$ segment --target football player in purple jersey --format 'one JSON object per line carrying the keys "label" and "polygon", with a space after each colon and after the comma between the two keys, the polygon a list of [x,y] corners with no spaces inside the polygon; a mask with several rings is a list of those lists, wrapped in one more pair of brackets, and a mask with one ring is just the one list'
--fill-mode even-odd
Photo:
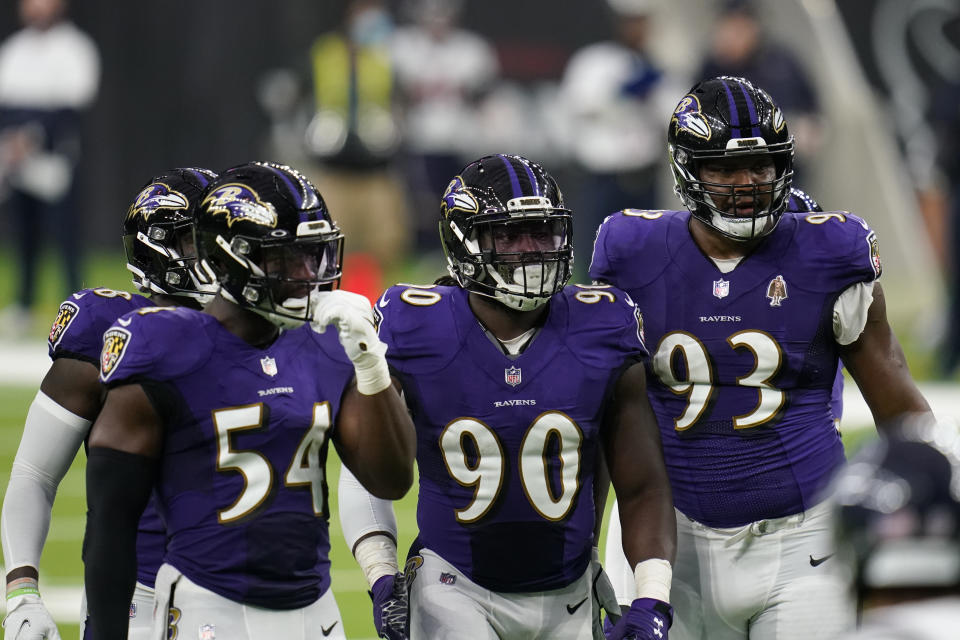
{"label": "football player in purple jersey", "polygon": [[[82,289],[62,303],[49,335],[48,348],[52,363],[29,410],[3,504],[1,529],[5,564],[7,568],[7,616],[4,622],[5,638],[59,638],[56,626],[39,595],[38,568],[56,491],[101,408],[101,386],[98,379],[102,335],[118,317],[134,309],[159,305],[181,305],[196,308],[212,294],[190,273],[195,259],[192,236],[194,214],[205,186],[217,175],[205,169],[178,168],[152,178],[141,190],[127,212],[122,226],[128,268],[141,295],[101,288]],[[129,610],[130,638],[145,638],[150,630],[154,580],[164,549],[164,530],[153,507],[147,509],[140,520],[137,541],[138,568],[136,589]]]}
{"label": "football player in purple jersey", "polygon": [[[853,624],[853,607],[836,564],[826,486],[844,462],[843,445],[834,424],[831,395],[840,359],[855,379],[881,430],[904,415],[931,411],[910,375],[903,352],[887,321],[883,291],[877,282],[882,268],[876,236],[864,220],[845,211],[786,213],[792,178],[793,140],[781,113],[768,94],[744,78],[718,77],[698,83],[681,99],[669,123],[668,151],[677,191],[688,211],[623,210],[608,217],[598,231],[590,272],[594,281],[615,284],[629,293],[641,311],[652,356],[648,363],[650,400],[659,422],[678,521],[678,549],[671,594],[677,613],[673,637],[759,640],[830,637]],[[613,580],[622,603],[631,600],[630,580]]]}
{"label": "football player in purple jersey", "polygon": [[133,545],[136,521],[153,491],[166,531],[168,547],[157,575],[154,614],[154,637],[221,637],[242,640],[269,638],[346,637],[330,584],[326,457],[330,443],[368,491],[383,499],[399,499],[413,483],[414,427],[389,374],[384,345],[376,336],[371,305],[358,295],[334,289],[340,278],[343,237],[315,187],[297,171],[280,164],[253,162],[228,169],[208,186],[198,210],[195,232],[201,279],[219,285],[218,294],[201,311],[169,307],[144,308],[121,317],[104,335],[99,377],[107,389],[104,405],[91,430],[87,471],[88,518],[83,554],[94,638],[125,638],[126,603],[133,590],[136,562]]}
{"label": "football player in purple jersey", "polygon": [[[389,345],[388,360],[401,385],[417,429],[419,535],[403,576],[409,595],[409,637],[413,640],[523,638],[602,638],[593,584],[600,578],[599,559],[594,556],[595,505],[594,488],[602,454],[620,501],[627,557],[636,569],[638,597],[622,619],[622,632],[644,639],[667,638],[672,612],[668,595],[675,542],[675,523],[655,420],[647,399],[643,360],[647,356],[636,306],[624,292],[609,286],[567,286],[572,262],[572,216],[554,179],[538,164],[518,156],[492,154],[470,163],[451,181],[441,201],[440,233],[451,276],[429,286],[397,285],[387,290],[376,304],[381,339]],[[346,537],[371,584],[379,634],[392,639],[405,637],[388,605],[397,602],[396,550],[389,513],[384,518],[373,500],[366,527],[356,511],[343,518]]]}

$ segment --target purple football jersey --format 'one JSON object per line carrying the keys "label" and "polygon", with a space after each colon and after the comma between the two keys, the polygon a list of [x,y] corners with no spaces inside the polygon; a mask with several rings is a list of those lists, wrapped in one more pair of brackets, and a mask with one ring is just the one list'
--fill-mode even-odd
{"label": "purple football jersey", "polygon": [[[120,316],[142,307],[154,306],[153,301],[141,295],[104,288],[82,289],[73,294],[60,305],[57,317],[53,323],[48,338],[48,351],[52,360],[63,357],[86,361],[98,367],[103,341],[103,334]],[[165,532],[152,498],[140,519],[137,541],[138,581],[143,584],[152,587],[163,556],[165,544]]]}
{"label": "purple football jersey", "polygon": [[327,488],[325,470],[328,440],[340,408],[340,400],[354,374],[334,331],[316,335],[308,326],[282,333],[268,348],[255,348],[233,334],[208,314],[184,308],[153,307],[123,317],[105,334],[100,377],[106,385],[140,382],[152,397],[165,424],[164,449],[156,492],[160,512],[167,526],[168,545],[165,560],[194,582],[233,601],[274,609],[298,609],[316,601],[330,585]]}
{"label": "purple football jersey", "polygon": [[[787,211],[800,213],[813,212],[822,212],[822,208],[810,195],[795,187],[791,189],[791,194],[788,202]],[[834,419],[838,421],[842,418],[843,408],[843,397],[844,379],[842,371],[843,367],[842,362],[838,366],[835,382],[832,389],[831,402],[832,411]]]}
{"label": "purple football jersey", "polygon": [[400,377],[418,434],[417,460],[420,480],[417,513],[420,541],[485,588],[500,592],[529,592],[561,588],[581,576],[590,558],[594,523],[593,488],[604,402],[622,368],[646,356],[633,303],[623,292],[613,288],[568,287],[551,298],[545,324],[519,356],[508,356],[486,333],[470,309],[467,292],[459,287],[415,287],[401,284],[388,290],[377,304],[381,338],[388,344],[387,360]]}
{"label": "purple football jersey", "polygon": [[725,275],[698,248],[688,231],[689,212],[628,210],[608,216],[599,230],[590,271],[593,280],[612,283],[630,293],[641,311],[647,340],[653,353],[648,365],[650,398],[659,423],[675,504],[688,517],[713,527],[731,527],[801,512],[818,501],[827,482],[843,460],[843,447],[833,422],[831,399],[840,355],[832,331],[833,306],[840,293],[854,283],[875,280],[881,273],[876,237],[863,220],[848,213],[786,213],[765,242]]}

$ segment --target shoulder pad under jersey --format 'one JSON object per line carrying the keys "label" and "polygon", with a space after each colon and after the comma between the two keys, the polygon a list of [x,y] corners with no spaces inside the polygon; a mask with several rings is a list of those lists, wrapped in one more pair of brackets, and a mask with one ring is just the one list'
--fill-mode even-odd
{"label": "shoulder pad under jersey", "polygon": [[114,385],[128,379],[137,378],[166,381],[192,371],[206,360],[212,352],[214,344],[207,332],[208,325],[218,322],[213,317],[200,311],[184,307],[159,307],[155,306],[136,310],[121,317],[104,333],[100,364],[100,379],[102,383]]}

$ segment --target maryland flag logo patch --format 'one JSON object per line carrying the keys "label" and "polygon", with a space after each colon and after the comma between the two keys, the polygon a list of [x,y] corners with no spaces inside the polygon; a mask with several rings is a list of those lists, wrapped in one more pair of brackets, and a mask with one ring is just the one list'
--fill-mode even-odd
{"label": "maryland flag logo patch", "polygon": [[107,381],[123,358],[126,348],[129,343],[131,336],[130,332],[125,329],[116,327],[111,327],[104,335],[104,342],[100,360],[101,380]]}
{"label": "maryland flag logo patch", "polygon": [[48,342],[51,348],[56,348],[68,328],[79,313],[79,306],[68,301],[61,304],[56,318],[51,327],[48,338]]}
{"label": "maryland flag logo patch", "polygon": [[880,278],[882,271],[882,263],[880,255],[879,243],[875,232],[871,231],[868,235],[866,239],[869,246],[870,256],[870,263],[875,273],[875,277]]}

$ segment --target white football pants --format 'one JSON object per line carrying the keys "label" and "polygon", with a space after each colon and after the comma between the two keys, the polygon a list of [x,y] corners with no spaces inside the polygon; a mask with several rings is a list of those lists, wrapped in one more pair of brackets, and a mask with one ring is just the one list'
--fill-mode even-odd
{"label": "white football pants", "polygon": [[550,591],[527,593],[505,593],[493,592],[478,585],[430,549],[421,549],[422,562],[410,587],[410,640],[498,640],[507,638],[514,640],[591,640],[594,603],[590,570],[566,587]]}
{"label": "white football pants", "polygon": [[328,589],[317,601],[303,608],[290,610],[277,610],[243,604],[223,597],[195,584],[170,565],[164,563],[158,572],[156,584],[156,605],[153,615],[153,640],[166,640],[170,638],[212,640],[304,640],[315,638],[346,640],[343,624],[332,590]]}
{"label": "white football pants", "polygon": [[[800,514],[755,522],[742,527],[716,529],[697,523],[677,511],[678,545],[671,592],[671,602],[675,610],[674,622],[669,633],[671,640],[803,640],[831,637],[853,627],[855,622],[855,604],[848,585],[845,569],[835,557],[829,500],[825,501]],[[612,509],[605,553],[605,567],[621,604],[629,604],[635,596],[635,581],[622,550],[620,525],[616,503]]]}

